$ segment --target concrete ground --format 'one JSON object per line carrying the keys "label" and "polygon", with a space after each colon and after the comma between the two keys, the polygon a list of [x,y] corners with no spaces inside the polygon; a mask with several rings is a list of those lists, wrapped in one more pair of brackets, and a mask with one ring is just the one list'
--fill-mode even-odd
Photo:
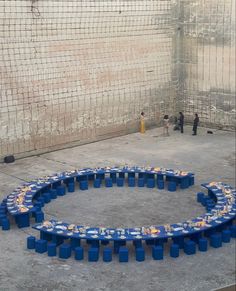
{"label": "concrete ground", "polygon": [[[184,135],[177,132],[171,132],[169,137],[162,137],[162,129],[155,128],[142,135],[138,133],[77,147],[19,160],[12,164],[0,164],[0,180],[1,186],[0,195],[1,199],[24,181],[29,181],[33,178],[69,169],[88,167],[120,165],[152,165],[192,171],[196,174],[196,183],[193,188],[173,193],[151,189],[125,188],[95,189],[66,195],[49,204],[44,208],[47,218],[54,217],[58,219],[85,225],[116,226],[135,226],[178,222],[202,214],[204,210],[196,201],[196,192],[201,189],[200,184],[209,181],[223,181],[235,186],[235,151],[234,136],[232,132],[214,131],[214,135],[208,135],[205,128],[200,128],[198,136],[191,136],[191,128],[186,126]],[[199,253],[193,256],[182,255],[176,259],[170,258],[166,249],[166,258],[162,261],[152,261],[150,250],[145,262],[137,263],[132,253],[129,264],[119,264],[116,256],[110,264],[103,263],[101,259],[98,263],[87,263],[87,258],[81,262],[77,262],[73,258],[64,261],[57,258],[50,258],[25,249],[26,235],[39,233],[30,228],[20,229],[13,227],[9,232],[0,232],[0,290],[135,290],[211,290],[235,283],[235,240],[219,249],[210,248],[207,253]]]}

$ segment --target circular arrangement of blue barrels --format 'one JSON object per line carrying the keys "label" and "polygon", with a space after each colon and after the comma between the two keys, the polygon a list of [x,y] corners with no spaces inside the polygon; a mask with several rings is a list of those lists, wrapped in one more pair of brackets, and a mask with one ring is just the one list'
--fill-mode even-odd
{"label": "circular arrangement of blue barrels", "polygon": [[168,169],[154,168],[126,167],[122,168],[87,169],[72,171],[45,177],[25,184],[15,190],[2,201],[0,208],[0,225],[3,231],[10,229],[11,216],[19,228],[29,227],[32,219],[37,223],[32,227],[40,231],[40,239],[30,235],[27,239],[27,248],[32,249],[39,253],[47,253],[49,257],[57,256],[62,259],[68,259],[73,255],[76,260],[81,260],[85,258],[89,261],[94,262],[102,258],[103,262],[111,262],[115,254],[120,262],[128,262],[131,249],[128,244],[132,243],[135,250],[135,257],[138,262],[144,261],[147,256],[147,248],[144,244],[151,247],[151,255],[154,260],[163,260],[166,247],[171,257],[177,258],[182,251],[188,255],[193,255],[198,251],[203,252],[207,251],[209,247],[218,248],[224,244],[229,243],[231,239],[236,237],[236,225],[234,224],[236,215],[236,190],[230,186],[220,182],[201,184],[208,191],[207,195],[202,192],[197,193],[197,200],[206,209],[206,213],[190,220],[183,222],[169,225],[134,228],[103,228],[78,226],[53,220],[45,221],[42,209],[44,205],[59,197],[75,191],[77,182],[80,190],[88,190],[91,186],[95,188],[116,186],[141,187],[165,189],[171,192],[181,189],[186,189],[194,184],[194,174],[180,171],[176,171]]}

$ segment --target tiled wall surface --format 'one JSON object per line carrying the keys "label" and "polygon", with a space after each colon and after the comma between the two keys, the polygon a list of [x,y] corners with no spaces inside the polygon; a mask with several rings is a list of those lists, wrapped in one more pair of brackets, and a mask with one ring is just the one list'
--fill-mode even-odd
{"label": "tiled wall surface", "polygon": [[79,0],[68,1],[58,0],[6,0],[0,2],[0,43],[1,47],[0,58],[1,67],[0,72],[0,157],[12,153],[16,154],[55,149],[76,141],[85,142],[123,133],[137,129],[140,112],[144,110],[148,121],[158,123],[164,113],[174,113],[177,81],[174,71],[175,61],[175,20],[172,15],[176,5],[169,0],[118,1],[104,0],[83,1]]}
{"label": "tiled wall surface", "polygon": [[88,142],[137,130],[140,112],[144,110],[148,122],[158,124],[164,114],[175,115],[180,109],[184,112],[187,119],[192,120],[193,112],[198,112],[202,123],[231,128],[235,125],[235,4],[234,0],[135,0],[120,1],[116,0],[26,0],[0,0],[0,159],[7,154],[27,155],[33,152],[48,151],[76,143]]}

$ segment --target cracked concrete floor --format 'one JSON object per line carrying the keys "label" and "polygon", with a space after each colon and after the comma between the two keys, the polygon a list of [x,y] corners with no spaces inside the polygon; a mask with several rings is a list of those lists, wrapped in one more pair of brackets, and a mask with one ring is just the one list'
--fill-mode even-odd
{"label": "cracked concrete floor", "polygon": [[[208,135],[205,128],[199,128],[199,136],[191,136],[191,128],[186,126],[184,135],[173,131],[169,137],[163,137],[161,128],[155,128],[142,135],[138,133],[77,147],[19,160],[12,164],[0,164],[1,199],[24,181],[47,174],[70,169],[87,167],[121,165],[155,165],[192,171],[196,174],[196,185],[190,189],[173,193],[162,191],[147,189],[143,191],[137,188],[125,188],[99,189],[69,194],[49,204],[44,208],[47,218],[55,217],[66,221],[92,225],[117,226],[126,226],[160,224],[180,221],[201,214],[204,210],[196,201],[195,194],[201,189],[200,184],[207,181],[214,180],[223,181],[235,186],[235,149],[234,136],[233,132],[217,131],[213,130],[214,135]],[[19,229],[13,228],[8,232],[0,232],[0,290],[132,290],[212,290],[235,282],[235,240],[219,249],[211,249],[206,253],[199,253],[193,256],[187,256],[183,254],[177,259],[171,259],[166,249],[166,258],[162,261],[152,261],[149,249],[146,261],[138,264],[131,253],[129,264],[119,264],[116,256],[110,264],[105,264],[101,260],[97,263],[89,263],[86,259],[81,262],[77,262],[72,258],[66,261],[37,254],[26,250],[25,243],[28,234],[39,234],[31,228]]]}

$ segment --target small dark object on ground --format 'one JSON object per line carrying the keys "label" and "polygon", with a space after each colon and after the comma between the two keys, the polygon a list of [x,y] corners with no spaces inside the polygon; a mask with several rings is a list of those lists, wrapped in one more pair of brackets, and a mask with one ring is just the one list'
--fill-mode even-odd
{"label": "small dark object on ground", "polygon": [[213,132],[209,130],[206,132],[209,134],[213,134]]}
{"label": "small dark object on ground", "polygon": [[4,163],[11,163],[15,162],[15,157],[13,155],[9,155],[9,156],[4,157]]}

